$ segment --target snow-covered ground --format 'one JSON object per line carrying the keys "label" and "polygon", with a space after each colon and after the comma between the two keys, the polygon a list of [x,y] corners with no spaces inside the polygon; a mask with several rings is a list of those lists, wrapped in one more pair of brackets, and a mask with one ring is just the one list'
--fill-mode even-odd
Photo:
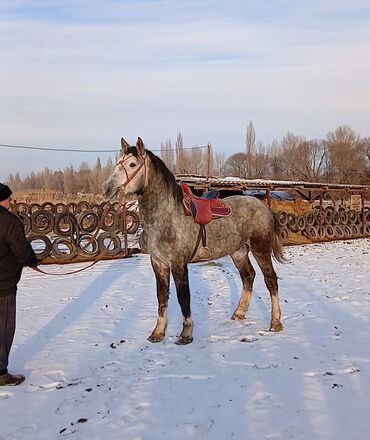
{"label": "snow-covered ground", "polygon": [[[157,308],[154,278],[147,254],[120,261],[105,261],[77,275],[48,277],[27,269],[19,285],[17,332],[11,355],[11,371],[26,373],[26,382],[18,387],[0,388],[0,439],[41,440],[63,439],[148,440],[228,440],[285,440],[289,439],[322,440],[366,440],[370,435],[370,239],[285,248],[289,263],[276,266],[279,277],[284,331],[276,334],[267,332],[270,313],[269,295],[258,270],[250,310],[245,321],[236,322],[229,319],[237,303],[242,284],[229,258],[190,266],[193,317],[195,322],[194,342],[187,346],[178,346],[174,343],[181,328],[181,314],[172,285],[167,336],[164,342],[153,345],[146,340],[155,323]],[[72,267],[46,266],[45,271],[64,272]]]}

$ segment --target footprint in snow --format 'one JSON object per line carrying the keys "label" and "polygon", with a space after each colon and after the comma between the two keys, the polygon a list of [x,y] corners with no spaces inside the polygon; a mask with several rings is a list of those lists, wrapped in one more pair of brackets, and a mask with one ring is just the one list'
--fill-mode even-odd
{"label": "footprint in snow", "polygon": [[272,394],[265,392],[259,392],[254,396],[253,401],[254,404],[263,406],[265,408],[280,408],[280,405],[277,403]]}
{"label": "footprint in snow", "polygon": [[8,399],[14,396],[14,393],[10,392],[9,392],[3,391],[5,392],[0,392],[0,399]]}
{"label": "footprint in snow", "polygon": [[258,341],[258,338],[251,336],[246,336],[240,339],[241,342],[250,343],[257,341]]}

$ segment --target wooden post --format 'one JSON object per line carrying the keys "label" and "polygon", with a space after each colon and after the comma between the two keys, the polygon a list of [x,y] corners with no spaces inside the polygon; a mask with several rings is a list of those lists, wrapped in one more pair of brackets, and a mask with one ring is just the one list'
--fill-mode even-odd
{"label": "wooden post", "polygon": [[[323,211],[323,190],[320,190],[320,203],[319,207],[320,213],[323,219],[324,214]],[[324,237],[324,221],[322,221],[322,224],[319,224],[319,235],[321,239]]]}
{"label": "wooden post", "polygon": [[268,188],[266,189],[267,201],[268,206],[271,210],[271,199],[270,192],[270,188]]}
{"label": "wooden post", "polygon": [[210,176],[211,156],[211,146],[208,142],[207,149],[207,175],[206,173],[207,180],[207,182]]}
{"label": "wooden post", "polygon": [[361,207],[362,225],[362,233],[365,238],[366,233],[366,229],[365,212],[365,201],[364,194],[365,193],[361,192]]}
{"label": "wooden post", "polygon": [[209,189],[209,179],[210,175],[211,157],[211,146],[208,142],[207,147],[207,161],[206,178],[206,191],[210,190]]}

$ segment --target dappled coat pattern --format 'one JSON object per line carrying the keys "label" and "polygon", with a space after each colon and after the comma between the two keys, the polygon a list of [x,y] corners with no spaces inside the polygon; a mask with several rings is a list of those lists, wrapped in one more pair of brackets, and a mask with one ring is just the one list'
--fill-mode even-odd
{"label": "dappled coat pattern", "polygon": [[110,197],[120,189],[127,195],[137,194],[143,227],[141,242],[142,249],[150,254],[157,285],[158,311],[157,324],[149,338],[150,342],[158,342],[164,338],[167,325],[167,316],[170,276],[172,272],[176,287],[178,299],[183,315],[183,329],[178,340],[178,344],[186,344],[192,341],[193,327],[190,305],[190,295],[187,264],[208,259],[216,259],[230,255],[242,278],[243,288],[239,303],[232,317],[234,319],[244,319],[250,301],[255,273],[248,256],[250,250],[262,270],[271,298],[271,317],[270,330],[279,332],[282,328],[278,292],[277,277],[272,264],[272,256],[280,262],[284,261],[278,222],[273,212],[256,198],[244,196],[231,196],[222,200],[233,210],[230,216],[214,220],[206,226],[207,234],[207,249],[200,246],[191,260],[200,227],[189,216],[185,216],[182,200],[182,192],[173,175],[161,160],[151,152],[145,149],[142,141],[139,137],[136,147],[131,147],[123,138],[121,142],[121,156],[112,174],[103,186],[103,196]]}

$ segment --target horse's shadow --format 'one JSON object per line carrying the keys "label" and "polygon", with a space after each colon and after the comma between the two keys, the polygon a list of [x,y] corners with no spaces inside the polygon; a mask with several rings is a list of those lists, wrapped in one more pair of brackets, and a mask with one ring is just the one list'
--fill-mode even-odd
{"label": "horse's shadow", "polygon": [[[13,361],[16,367],[21,370],[25,370],[25,363],[28,362],[44,349],[49,342],[55,337],[61,333],[74,322],[100,297],[105,293],[106,289],[122,275],[122,271],[110,271],[108,267],[98,278],[94,278],[93,282],[88,285],[78,296],[74,301],[70,303],[57,314],[46,325],[42,327],[33,335],[22,344],[18,345],[12,352]],[[109,271],[109,277],[107,274]]]}

